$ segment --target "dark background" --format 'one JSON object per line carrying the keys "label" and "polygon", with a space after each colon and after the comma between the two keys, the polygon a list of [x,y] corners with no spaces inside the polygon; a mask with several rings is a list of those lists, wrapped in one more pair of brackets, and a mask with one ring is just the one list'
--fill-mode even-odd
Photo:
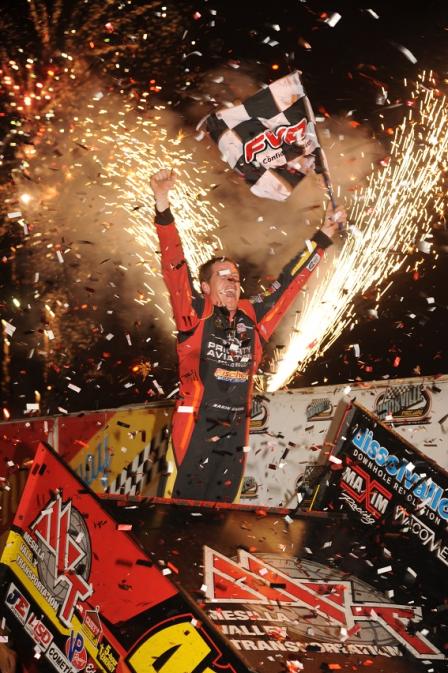
{"label": "dark background", "polygon": [[[234,63],[261,81],[271,81],[298,67],[315,111],[335,115],[353,110],[353,120],[365,126],[386,148],[391,137],[381,129],[381,123],[390,128],[401,120],[406,92],[403,79],[414,82],[421,71],[432,69],[443,92],[448,81],[447,63],[448,7],[445,0],[435,0],[415,5],[405,2],[334,2],[279,0],[270,4],[229,0],[186,2],[132,2],[124,9],[124,3],[37,2],[40,12],[37,22],[31,21],[28,4],[23,0],[3,3],[0,35],[2,64],[10,58],[23,59],[31,53],[42,65],[57,61],[57,53],[69,42],[70,49],[84,53],[89,69],[106,79],[111,89],[145,91],[151,79],[161,85],[160,102],[169,101],[189,126],[198,120],[191,91],[204,90],[208,71]],[[2,404],[14,418],[24,415],[25,402],[33,402],[33,390],[41,391],[41,414],[120,406],[160,398],[152,376],[142,366],[146,360],[160,360],[156,378],[168,394],[176,385],[177,378],[173,344],[166,345],[150,315],[143,314],[129,329],[134,347],[130,350],[114,339],[104,355],[104,342],[94,342],[87,353],[70,338],[70,314],[67,318],[67,339],[71,341],[70,356],[61,364],[57,353],[53,362],[26,358],[32,340],[45,328],[45,317],[23,307],[30,296],[30,252],[27,243],[5,217],[8,208],[4,204],[0,256],[3,268],[0,295],[1,316],[17,328],[3,364]],[[435,244],[431,254],[411,253],[410,266],[420,260],[419,273],[399,272],[381,302],[377,320],[368,315],[376,289],[355,300],[358,323],[351,332],[342,335],[323,357],[311,363],[292,384],[300,388],[316,382],[331,384],[354,380],[370,380],[446,373],[447,276],[446,267],[448,240],[443,217],[434,233]],[[3,200],[12,193],[11,171],[17,166],[17,146],[11,145],[7,130],[17,116],[8,105],[7,89],[1,84],[0,131],[3,137],[3,162],[0,172]],[[97,43],[106,37],[118,49],[104,53],[86,48],[89,38]],[[152,38],[132,51],[122,46],[145,29]],[[74,307],[71,316],[77,322],[97,320],[98,316]],[[324,20],[334,12],[340,12],[342,19],[332,29]],[[80,396],[68,390],[64,374],[83,391]],[[378,97],[384,86],[394,107],[385,106]],[[113,68],[116,61],[130,68],[126,77]],[[185,30],[195,46],[189,46],[190,55],[185,59]],[[400,45],[410,50],[417,60],[414,65],[400,49]],[[22,296],[22,306],[19,310],[11,302],[11,296]],[[277,47],[262,43],[266,37],[279,42]],[[36,130],[31,123],[27,129],[28,141]],[[172,21],[160,19],[164,6]],[[352,344],[360,345],[361,356],[357,359]],[[69,37],[71,26],[76,25],[78,35]],[[55,278],[51,292],[57,293],[59,280]],[[153,338],[149,347],[145,339],[150,329]],[[99,372],[95,366],[101,357],[103,364]],[[377,20],[366,9],[378,13]],[[112,33],[104,26],[113,24]]]}

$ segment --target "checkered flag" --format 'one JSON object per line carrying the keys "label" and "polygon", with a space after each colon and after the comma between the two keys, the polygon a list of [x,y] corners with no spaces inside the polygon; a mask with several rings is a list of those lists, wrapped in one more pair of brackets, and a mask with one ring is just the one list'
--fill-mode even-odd
{"label": "checkered flag", "polygon": [[212,139],[216,142],[223,158],[233,169],[243,176],[255,195],[277,200],[285,200],[310,169],[323,174],[330,192],[331,187],[326,162],[317,137],[313,112],[300,80],[299,73],[295,71],[289,75],[275,81],[239,105],[222,109],[207,116],[203,122]]}

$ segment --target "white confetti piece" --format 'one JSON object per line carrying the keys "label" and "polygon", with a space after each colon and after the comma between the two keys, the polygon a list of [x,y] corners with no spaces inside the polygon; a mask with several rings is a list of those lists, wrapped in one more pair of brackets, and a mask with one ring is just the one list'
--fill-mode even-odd
{"label": "white confetti piece", "polygon": [[394,44],[397,48],[410,62],[414,64],[417,63],[417,59],[411,51],[407,48],[402,45],[398,44]]}
{"label": "white confetti piece", "polygon": [[75,391],[73,392],[79,393],[81,390],[82,389],[74,384],[70,383],[69,382],[68,387],[69,389]]}
{"label": "white confetti piece", "polygon": [[9,219],[13,219],[21,217],[22,215],[21,211],[15,211],[7,214],[7,216]]}
{"label": "white confetti piece", "polygon": [[338,12],[333,12],[325,21],[325,23],[331,27],[335,27],[342,17]]}
{"label": "white confetti piece", "polygon": [[417,249],[421,252],[425,254],[429,254],[431,250],[431,245],[433,244],[429,241],[424,240],[426,239],[421,239],[417,244]]}
{"label": "white confetti piece", "polygon": [[154,386],[157,390],[159,394],[163,395],[164,393],[164,391],[162,387],[157,381],[156,379],[153,379],[153,384]]}
{"label": "white confetti piece", "polygon": [[16,331],[16,327],[10,323],[6,322],[7,321],[2,321],[3,326],[5,333],[9,336],[13,336],[14,332]]}
{"label": "white confetti piece", "polygon": [[108,342],[109,341],[114,338],[114,334],[110,333],[108,333],[105,338]]}
{"label": "white confetti piece", "polygon": [[56,255],[60,264],[64,263],[64,259],[62,254],[60,250],[57,250],[56,253]]}
{"label": "white confetti piece", "polygon": [[392,570],[392,566],[390,565],[389,565],[381,568],[377,569],[377,574],[382,574],[393,571]]}
{"label": "white confetti piece", "polygon": [[191,406],[182,405],[177,408],[177,412],[180,413],[193,413],[194,409],[192,406]]}

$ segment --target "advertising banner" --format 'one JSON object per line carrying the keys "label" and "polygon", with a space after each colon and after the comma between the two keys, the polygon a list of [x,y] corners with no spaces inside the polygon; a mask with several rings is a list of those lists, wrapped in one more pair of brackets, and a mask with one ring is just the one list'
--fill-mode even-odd
{"label": "advertising banner", "polygon": [[[33,666],[41,673],[74,673],[78,671],[116,673],[245,673],[250,670],[198,607],[171,579],[174,570],[168,565],[162,565],[145,553],[128,533],[132,526],[116,522],[101,502],[49,447],[40,444],[0,562],[1,583],[0,588],[1,613],[12,636],[19,659],[27,671]],[[158,557],[159,542],[153,534],[152,556]]]}
{"label": "advertising banner", "polygon": [[33,418],[26,420],[0,424],[0,471],[0,535],[9,529],[26,479],[27,470],[23,467],[33,458],[39,442],[46,441],[75,471],[88,486],[97,493],[114,492],[125,494],[143,493],[150,495],[163,495],[172,469],[168,463],[167,450],[169,440],[172,406],[166,403],[76,414],[45,419]]}
{"label": "advertising banner", "polygon": [[[156,556],[175,572],[177,580],[199,603],[229,641],[259,673],[346,671],[368,670],[374,673],[424,673],[448,670],[445,655],[446,612],[439,610],[441,579],[423,574],[418,586],[405,581],[399,572],[383,574],[385,563],[383,552],[386,542],[379,531],[377,539],[360,536],[357,526],[344,514],[302,513],[292,516],[290,511],[235,505],[222,506],[176,505],[135,498],[116,502],[115,519],[132,526],[133,532],[150,555],[154,550],[154,533],[158,531]],[[413,564],[412,553],[408,552],[408,566]]]}
{"label": "advertising banner", "polygon": [[344,396],[361,404],[379,419],[442,467],[448,469],[448,453],[445,448],[448,438],[448,376],[440,376],[339,384],[290,390],[256,396],[253,403],[250,440],[250,451],[247,455],[244,483],[240,499],[242,503],[253,503],[269,506],[284,506],[294,508],[297,504],[296,495],[301,483],[317,460],[338,403]]}
{"label": "advertising banner", "polygon": [[315,473],[318,477],[311,495],[313,508],[344,511],[364,528],[381,526],[390,538],[391,550],[406,540],[407,550],[414,548],[413,567],[407,567],[410,573],[424,574],[431,573],[446,582],[448,568],[448,473],[378,420],[361,405],[341,402],[333,425],[327,437],[327,447],[321,455],[320,466]]}

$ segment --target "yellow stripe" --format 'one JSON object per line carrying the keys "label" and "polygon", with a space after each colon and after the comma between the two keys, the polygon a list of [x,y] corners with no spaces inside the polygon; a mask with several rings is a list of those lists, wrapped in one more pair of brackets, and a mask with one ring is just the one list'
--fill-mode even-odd
{"label": "yellow stripe", "polygon": [[313,241],[312,243],[313,247],[312,251],[305,250],[302,254],[294,268],[290,271],[291,276],[294,276],[300,268],[301,266],[305,265],[305,263],[311,256],[314,252],[318,244]]}

